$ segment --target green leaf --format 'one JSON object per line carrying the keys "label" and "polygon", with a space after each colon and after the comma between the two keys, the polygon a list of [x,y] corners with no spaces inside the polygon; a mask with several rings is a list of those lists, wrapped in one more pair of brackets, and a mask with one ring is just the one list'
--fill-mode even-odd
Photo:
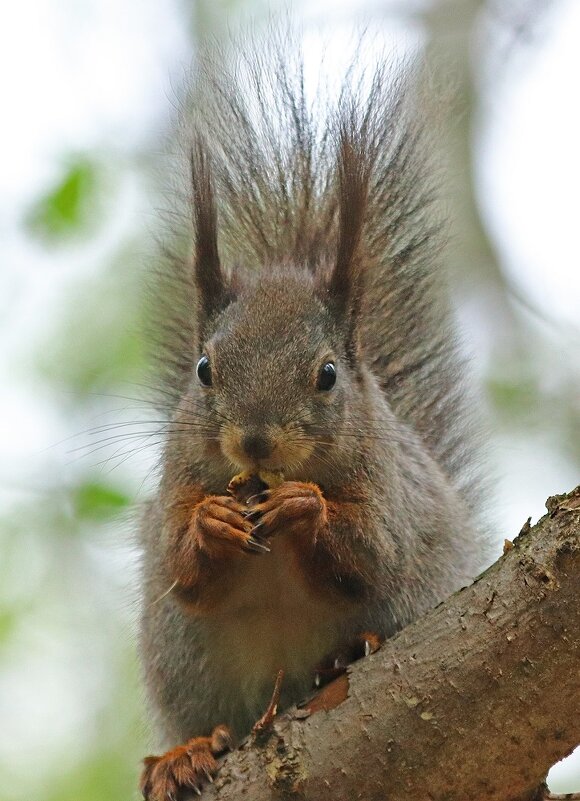
{"label": "green leaf", "polygon": [[534,380],[527,376],[519,376],[513,379],[503,376],[488,376],[486,383],[486,387],[488,395],[498,413],[515,418],[520,418],[531,413],[538,407],[538,387]]}
{"label": "green leaf", "polygon": [[78,518],[102,521],[113,516],[130,504],[130,498],[118,489],[101,483],[88,481],[76,488],[73,499],[75,511]]}
{"label": "green leaf", "polygon": [[99,171],[95,163],[84,158],[76,160],[68,166],[67,172],[58,184],[50,190],[48,194],[37,202],[27,216],[25,223],[31,234],[43,239],[55,242],[69,238],[80,233],[86,233],[97,218],[99,189]]}

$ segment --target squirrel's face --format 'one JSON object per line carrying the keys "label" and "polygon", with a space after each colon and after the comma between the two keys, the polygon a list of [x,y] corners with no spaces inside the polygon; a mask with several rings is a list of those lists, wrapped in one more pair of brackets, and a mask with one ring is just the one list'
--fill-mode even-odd
{"label": "squirrel's face", "polygon": [[222,453],[236,469],[267,469],[294,472],[314,455],[324,460],[324,452],[331,448],[344,428],[345,410],[357,393],[357,380],[345,357],[341,333],[330,313],[316,293],[312,282],[304,274],[261,277],[241,292],[212,323],[198,360],[191,389],[216,433],[206,447],[210,450],[218,444]]}
{"label": "squirrel's face", "polygon": [[[201,338],[196,373],[179,409],[177,422],[184,423],[175,434],[190,433],[191,451],[202,442],[206,457],[217,457],[217,449],[235,468],[280,470],[294,475],[316,457],[329,470],[349,456],[344,436],[340,458],[329,459],[327,453],[345,433],[345,426],[357,419],[357,402],[362,396],[365,372],[357,365],[357,338],[363,287],[363,236],[372,160],[368,157],[366,136],[341,123],[337,132],[336,173],[328,208],[327,231],[310,230],[312,241],[296,242],[298,252],[305,246],[313,273],[287,264],[286,268],[272,269],[269,264],[243,278],[237,270],[228,276],[221,267],[219,227],[220,193],[227,191],[222,181],[213,182],[212,157],[202,135],[197,136],[190,152],[194,238],[193,278],[197,294],[197,336]],[[249,229],[259,241],[258,251],[269,251],[264,233],[253,217],[262,218],[257,206],[241,220],[241,233]],[[319,248],[317,240],[336,240]]]}

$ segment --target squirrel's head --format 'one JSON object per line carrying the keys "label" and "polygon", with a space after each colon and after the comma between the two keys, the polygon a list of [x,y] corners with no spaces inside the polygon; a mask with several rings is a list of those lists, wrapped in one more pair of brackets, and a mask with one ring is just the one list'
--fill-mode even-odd
{"label": "squirrel's head", "polygon": [[263,468],[288,472],[295,470],[315,452],[322,455],[344,427],[345,409],[356,399],[359,380],[358,366],[348,351],[345,332],[319,296],[316,283],[310,273],[290,269],[270,272],[266,277],[256,275],[209,325],[202,343],[193,381],[196,385],[195,397],[216,427],[219,447],[232,464],[241,469]]}
{"label": "squirrel's head", "polygon": [[337,207],[336,252],[326,265],[318,264],[313,271],[293,264],[249,270],[230,279],[221,268],[218,252],[217,217],[208,162],[202,147],[194,154],[196,251],[195,276],[198,298],[197,321],[198,336],[195,372],[181,406],[182,415],[203,417],[206,452],[221,452],[233,467],[247,470],[268,469],[294,473],[312,457],[324,462],[326,453],[345,432],[345,423],[352,418],[365,383],[356,341],[362,289],[359,250],[366,195],[366,180],[351,149],[344,146],[341,152],[339,202]]}

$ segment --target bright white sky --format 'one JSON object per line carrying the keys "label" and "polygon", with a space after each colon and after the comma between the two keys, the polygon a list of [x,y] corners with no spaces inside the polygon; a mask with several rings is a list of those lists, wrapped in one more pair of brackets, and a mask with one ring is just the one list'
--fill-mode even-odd
{"label": "bright white sky", "polygon": [[[29,207],[60,175],[61,158],[70,152],[113,150],[129,159],[156,141],[170,114],[175,93],[190,58],[188,37],[183,32],[178,0],[161,3],[151,0],[21,0],[6,5],[0,30],[0,82],[4,110],[0,134],[0,320],[2,324],[0,347],[0,425],[4,457],[0,464],[0,482],[7,480],[1,500],[10,500],[42,471],[63,469],[45,449],[70,433],[60,411],[31,384],[21,363],[38,347],[41,334],[49,330],[70,288],[84,275],[97,272],[105,256],[131,231],[140,229],[143,213],[152,216],[129,164],[114,223],[105,236],[89,245],[49,251],[29,240],[19,224]],[[514,279],[521,289],[539,308],[549,308],[552,317],[577,325],[580,318],[580,270],[578,230],[580,174],[578,80],[580,73],[580,2],[561,0],[547,34],[501,85],[493,102],[491,121],[479,144],[480,201]],[[504,478],[500,494],[507,499],[507,532],[514,534],[529,514],[542,514],[541,498],[574,484],[571,467],[549,453],[540,472],[530,473],[530,454],[520,449],[499,447]],[[316,3],[316,22],[338,18],[344,22],[365,3],[326,1]]]}
{"label": "bright white sky", "polygon": [[547,14],[549,35],[544,39],[540,30],[530,50],[516,59],[491,106],[490,124],[481,144],[479,164],[480,199],[490,227],[500,247],[503,259],[518,284],[535,306],[550,312],[559,321],[566,321],[580,329],[580,250],[578,246],[580,167],[580,105],[578,101],[580,5],[576,0],[566,0],[552,18]]}

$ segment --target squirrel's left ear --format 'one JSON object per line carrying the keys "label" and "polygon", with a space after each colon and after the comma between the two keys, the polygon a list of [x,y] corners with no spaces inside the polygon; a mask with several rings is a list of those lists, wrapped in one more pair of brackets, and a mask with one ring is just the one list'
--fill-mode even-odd
{"label": "squirrel's left ear", "polygon": [[369,160],[363,142],[363,136],[345,123],[339,133],[337,166],[338,226],[336,260],[327,285],[327,290],[332,310],[346,334],[346,351],[347,357],[354,359],[356,348],[357,325],[359,321],[363,288],[363,275],[360,248],[364,225],[369,185]]}
{"label": "squirrel's left ear", "polygon": [[229,289],[221,267],[218,250],[218,237],[217,214],[209,154],[202,139],[198,137],[191,151],[190,162],[193,193],[192,207],[195,239],[194,272],[195,282],[198,294],[198,316],[199,336],[202,340],[205,334],[204,329],[208,320],[226,306],[231,299]]}

